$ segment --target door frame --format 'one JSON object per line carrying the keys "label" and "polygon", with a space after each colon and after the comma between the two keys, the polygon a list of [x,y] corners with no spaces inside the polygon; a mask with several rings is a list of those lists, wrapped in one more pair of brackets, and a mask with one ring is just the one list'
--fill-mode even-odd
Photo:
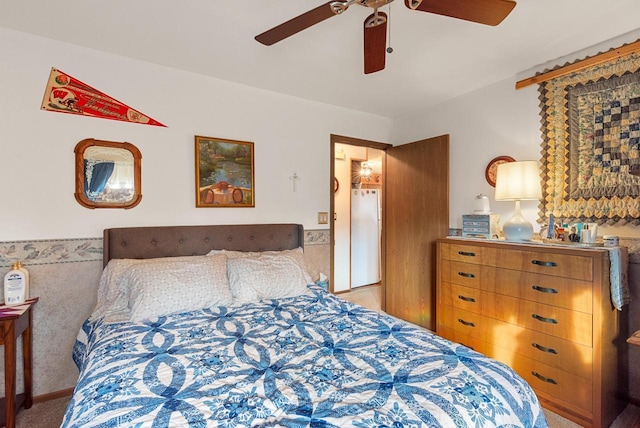
{"label": "door frame", "polygon": [[[334,189],[335,171],[335,147],[336,143],[371,148],[381,150],[385,152],[382,158],[382,171],[383,177],[386,173],[386,150],[394,145],[391,144],[338,135],[334,134],[330,134],[330,176],[328,181],[330,192],[330,214],[329,218],[330,236],[330,266],[329,291],[334,294],[334,253],[335,241],[334,230],[335,208],[335,193]],[[384,227],[386,188],[386,180],[383,178],[382,183],[382,221],[383,227],[381,239],[381,304],[381,309],[385,310],[385,277],[384,273],[385,259],[385,231]],[[343,185],[349,185],[350,189],[350,182]]]}

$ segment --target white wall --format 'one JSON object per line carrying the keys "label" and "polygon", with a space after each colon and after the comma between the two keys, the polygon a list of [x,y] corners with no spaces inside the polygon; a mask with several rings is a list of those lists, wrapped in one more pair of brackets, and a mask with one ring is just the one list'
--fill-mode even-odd
{"label": "white wall", "polygon": [[[301,222],[306,229],[318,229],[317,212],[329,210],[330,133],[380,141],[389,140],[392,123],[389,119],[313,102],[83,48],[0,28],[0,76],[3,92],[0,108],[0,195],[3,208],[0,212],[0,241],[102,236],[103,228],[118,226],[270,222]],[[74,146],[84,138],[131,142],[142,151],[142,202],[131,210],[90,210],[79,205],[74,199]],[[195,208],[194,134],[255,142],[255,208]],[[51,66],[58,69],[165,124],[165,128],[42,111],[40,107]],[[300,178],[295,193],[289,178],[295,170]]]}
{"label": "white wall", "polygon": [[[501,224],[512,215],[514,207],[514,202],[495,202],[494,189],[485,180],[485,168],[489,161],[498,155],[508,155],[518,160],[539,160],[542,140],[538,85],[533,85],[519,90],[515,89],[515,82],[533,76],[537,72],[580,59],[638,40],[640,36],[640,30],[583,51],[558,59],[509,79],[498,82],[425,111],[399,118],[394,123],[392,143],[400,144],[442,134],[450,134],[450,227],[461,228],[461,215],[472,213],[474,197],[482,192],[490,198],[492,211],[501,215]],[[614,233],[624,237],[640,237],[640,229],[634,226],[600,226],[598,234]],[[522,210],[525,217],[534,223],[534,230],[538,232],[539,226],[535,225],[538,218],[538,203],[534,201],[522,201]]]}

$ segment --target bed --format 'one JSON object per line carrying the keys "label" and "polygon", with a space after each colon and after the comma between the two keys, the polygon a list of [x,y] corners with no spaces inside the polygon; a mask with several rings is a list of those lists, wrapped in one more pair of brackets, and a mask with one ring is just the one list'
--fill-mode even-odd
{"label": "bed", "polygon": [[547,427],[546,420],[532,388],[507,366],[408,323],[345,301],[312,283],[303,261],[304,230],[299,224],[148,227],[106,229],[104,236],[104,267],[95,311],[79,331],[73,357],[81,372],[61,427],[317,427]]}

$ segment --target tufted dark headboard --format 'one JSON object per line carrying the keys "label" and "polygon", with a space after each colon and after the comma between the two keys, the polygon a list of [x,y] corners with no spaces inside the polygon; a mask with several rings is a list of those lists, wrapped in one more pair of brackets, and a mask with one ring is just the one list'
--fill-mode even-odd
{"label": "tufted dark headboard", "polygon": [[204,255],[214,249],[223,249],[239,251],[262,251],[292,249],[304,246],[304,230],[302,225],[296,224],[248,224],[244,225],[216,225],[141,227],[113,228],[104,230],[103,253],[103,263],[105,267],[109,260],[125,258],[140,259],[177,256]]}

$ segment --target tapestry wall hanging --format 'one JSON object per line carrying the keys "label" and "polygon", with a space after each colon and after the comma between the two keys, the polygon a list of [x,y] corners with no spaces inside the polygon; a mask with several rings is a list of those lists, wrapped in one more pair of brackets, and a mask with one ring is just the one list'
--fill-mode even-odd
{"label": "tapestry wall hanging", "polygon": [[114,99],[92,87],[57,69],[52,67],[41,106],[42,110],[66,113],[142,124],[165,127],[165,125]]}
{"label": "tapestry wall hanging", "polygon": [[565,222],[576,220],[606,224],[640,224],[640,178],[632,173],[640,173],[640,56],[636,53],[544,82],[539,85],[543,137],[542,148],[542,173],[543,195],[539,213],[541,224],[551,214]]}

